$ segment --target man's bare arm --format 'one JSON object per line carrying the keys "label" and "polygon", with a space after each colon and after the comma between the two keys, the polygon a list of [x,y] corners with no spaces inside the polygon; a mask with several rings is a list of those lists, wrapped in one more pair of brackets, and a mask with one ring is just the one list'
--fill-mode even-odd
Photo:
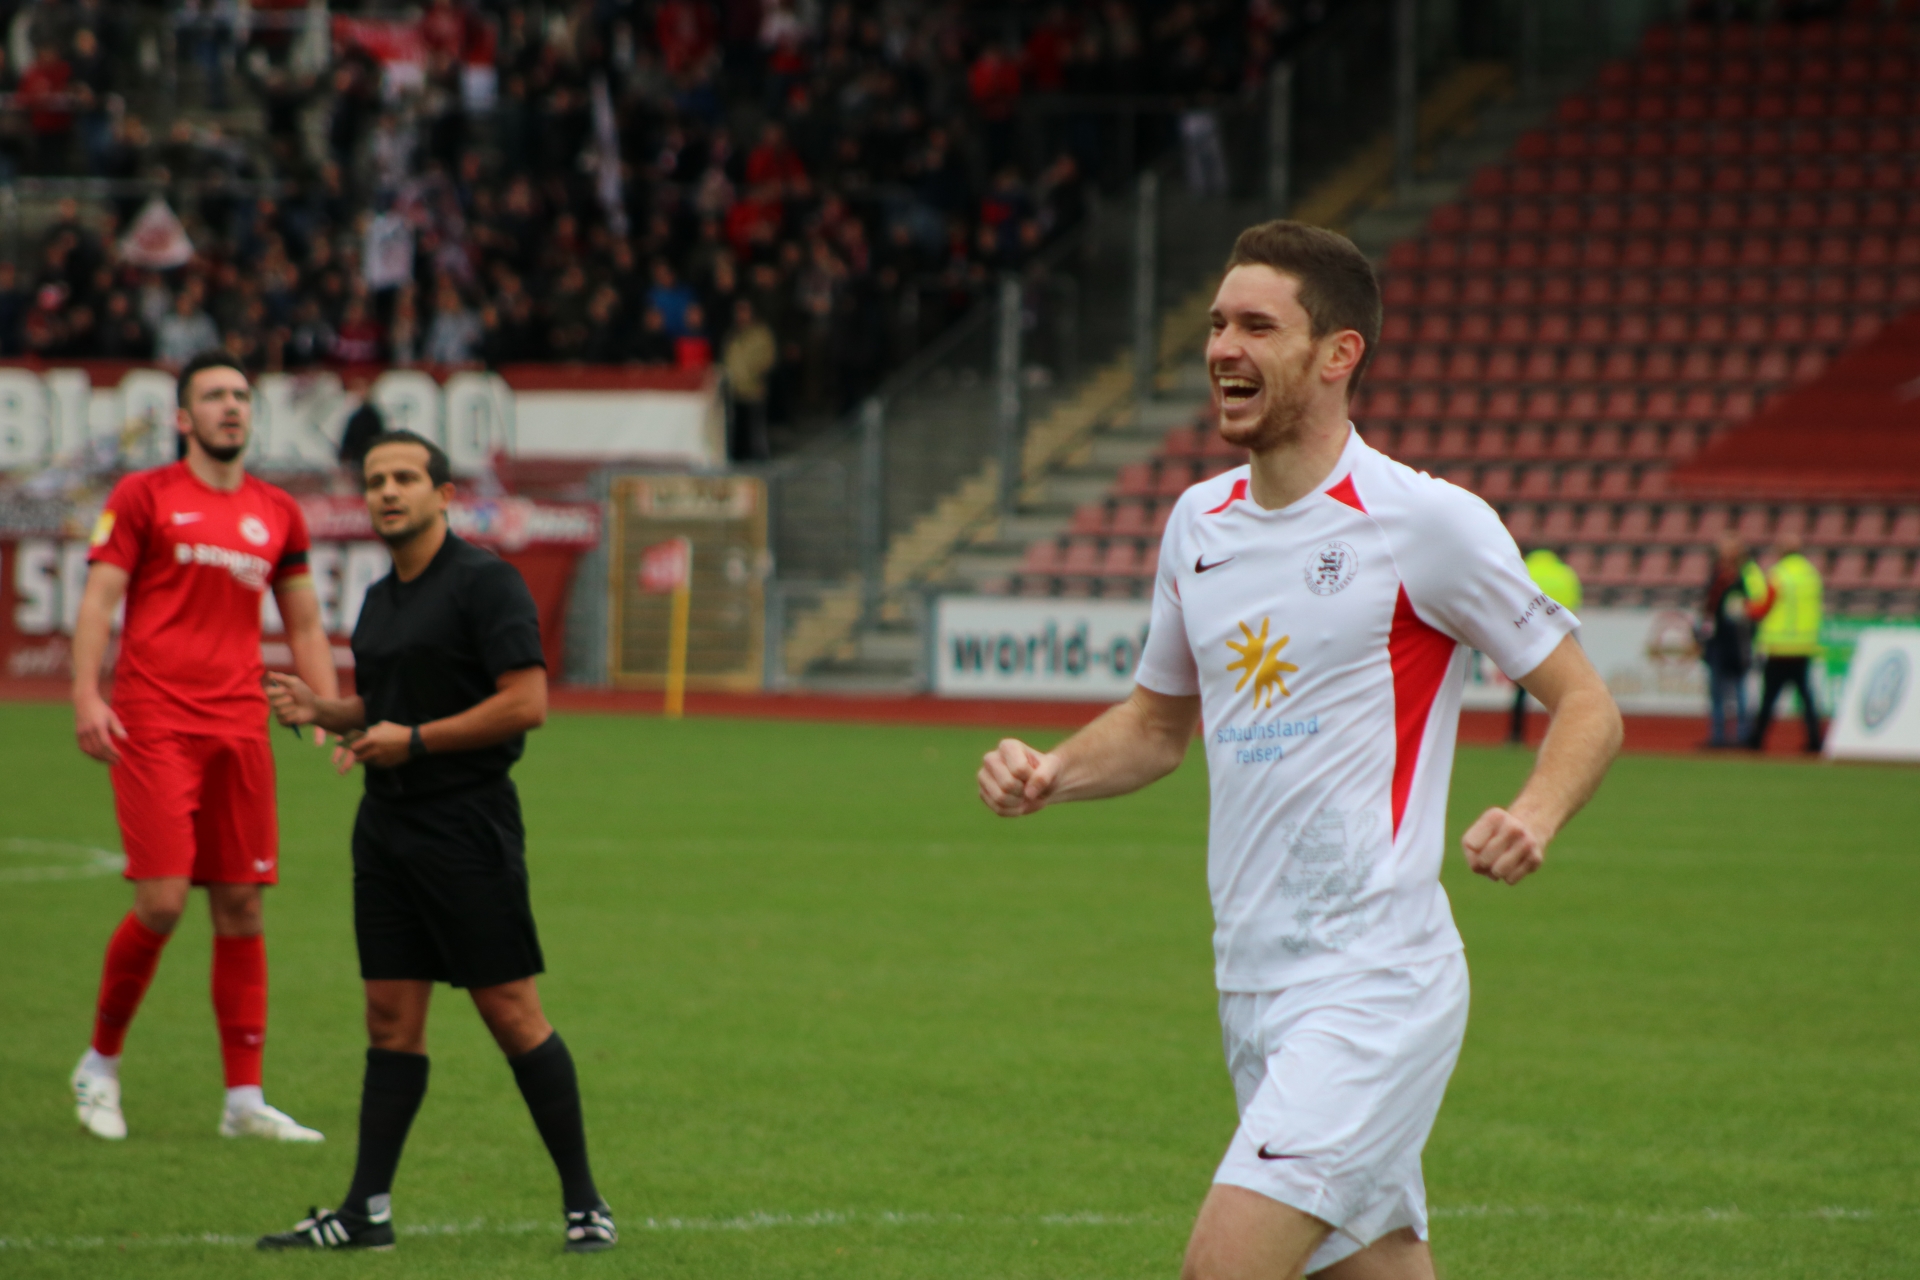
{"label": "man's bare arm", "polygon": [[[279,672],[267,672],[267,694],[271,708],[281,724],[292,726],[315,725],[322,729],[343,735],[366,728],[364,702],[360,696],[320,698],[300,676]],[[331,671],[330,655],[327,663]]]}
{"label": "man's bare arm", "polygon": [[1541,866],[1547,844],[1597,790],[1623,739],[1621,715],[1608,689],[1575,639],[1568,635],[1539,667],[1520,680],[1521,685],[1547,708],[1552,719],[1532,772],[1512,806],[1487,809],[1462,837],[1469,866],[1477,873],[1512,885]]}
{"label": "man's bare arm", "polygon": [[295,671],[319,699],[338,700],[338,680],[331,644],[323,628],[319,602],[311,578],[303,575],[285,582],[275,589],[275,593],[286,633]]}
{"label": "man's bare arm", "polygon": [[112,765],[120,759],[113,739],[127,737],[126,730],[99,692],[100,671],[110,642],[113,615],[126,594],[131,575],[124,568],[98,560],[89,566],[72,645],[73,687],[77,743],[86,754]]}
{"label": "man's bare arm", "polygon": [[976,778],[983,802],[998,815],[1010,817],[1033,813],[1051,803],[1109,797],[1133,792],[1174,771],[1184,759],[1199,718],[1200,698],[1163,695],[1137,686],[1127,700],[1112,707],[1050,753],[1042,753],[1015,739],[1006,739],[984,757]]}

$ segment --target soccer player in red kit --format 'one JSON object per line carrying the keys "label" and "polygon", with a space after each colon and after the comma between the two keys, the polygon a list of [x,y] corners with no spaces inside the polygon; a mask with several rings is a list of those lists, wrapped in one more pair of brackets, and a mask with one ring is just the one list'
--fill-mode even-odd
{"label": "soccer player in red kit", "polygon": [[[277,879],[277,825],[261,644],[263,595],[273,590],[300,678],[336,691],[336,672],[307,565],[308,536],[301,510],[287,493],[246,474],[242,458],[251,428],[251,389],[245,373],[224,354],[210,351],[191,360],[179,374],[176,422],[184,455],[177,463],[130,475],[115,486],[93,532],[89,571],[73,643],[75,730],[81,750],[109,765],[134,904],[108,943],[91,1044],[70,1079],[82,1126],[102,1138],[125,1138],[118,1072],[123,1039],[194,884],[206,886],[214,933],[212,993],[228,1091],[220,1134],[318,1142],[323,1137],[264,1102],[261,1073],[267,982],[260,890]],[[99,691],[115,609],[125,600],[125,617],[109,706]]]}

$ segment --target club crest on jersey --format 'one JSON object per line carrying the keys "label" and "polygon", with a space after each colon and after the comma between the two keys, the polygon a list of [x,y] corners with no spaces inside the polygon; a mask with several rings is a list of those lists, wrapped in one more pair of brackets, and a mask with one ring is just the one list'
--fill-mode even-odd
{"label": "club crest on jersey", "polygon": [[265,523],[255,515],[247,514],[240,518],[238,526],[240,534],[252,545],[263,546],[270,540],[270,532]]}
{"label": "club crest on jersey", "polygon": [[1239,692],[1253,681],[1253,707],[1272,707],[1275,688],[1283,698],[1292,696],[1284,683],[1284,674],[1299,672],[1295,664],[1281,660],[1280,653],[1290,641],[1290,634],[1269,643],[1269,619],[1262,618],[1258,635],[1244,622],[1238,623],[1245,641],[1226,640],[1227,647],[1241,655],[1239,661],[1228,664],[1227,671],[1241,671],[1234,692]]}
{"label": "club crest on jersey", "polygon": [[1304,565],[1304,577],[1309,590],[1320,596],[1330,596],[1343,590],[1354,580],[1359,566],[1357,553],[1348,543],[1335,540],[1323,544],[1310,553]]}

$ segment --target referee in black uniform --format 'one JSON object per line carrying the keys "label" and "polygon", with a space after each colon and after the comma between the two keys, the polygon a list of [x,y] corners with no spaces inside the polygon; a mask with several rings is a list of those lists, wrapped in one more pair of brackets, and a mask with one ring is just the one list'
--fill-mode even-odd
{"label": "referee in black uniform", "polygon": [[365,493],[374,528],[392,553],[393,571],[369,589],[352,638],[358,695],[322,700],[293,675],[271,675],[269,697],[282,724],[319,726],[344,736],[334,762],[342,773],[364,764],[366,787],[352,834],[355,932],[365,990],[369,1039],[355,1172],[338,1210],[313,1210],[289,1232],[260,1239],[261,1249],[390,1248],[395,1241],[389,1192],[408,1129],[427,1089],[425,1029],[433,982],[466,988],[508,1062],[562,1180],[567,1251],[595,1251],[616,1243],[616,1228],[590,1174],[575,1067],[565,1043],[544,1017],[534,981],[544,964],[530,905],[521,813],[509,770],[524,752],[525,733],[546,719],[546,680],[536,607],[517,569],[451,533],[445,516],[453,491],[446,456],[414,432],[396,431],[375,436],[363,459]]}

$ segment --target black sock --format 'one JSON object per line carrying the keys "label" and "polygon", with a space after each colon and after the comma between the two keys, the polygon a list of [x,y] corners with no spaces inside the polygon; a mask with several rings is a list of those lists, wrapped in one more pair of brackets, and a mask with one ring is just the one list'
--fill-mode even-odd
{"label": "black sock", "polygon": [[369,1198],[388,1196],[407,1135],[427,1089],[429,1062],[427,1055],[368,1048],[361,1107],[357,1158],[351,1185],[341,1206],[342,1211],[362,1216],[369,1215]]}
{"label": "black sock", "polygon": [[508,1060],[536,1126],[554,1162],[562,1182],[564,1206],[569,1213],[594,1209],[602,1203],[589,1168],[582,1112],[573,1059],[557,1031],[535,1049]]}

